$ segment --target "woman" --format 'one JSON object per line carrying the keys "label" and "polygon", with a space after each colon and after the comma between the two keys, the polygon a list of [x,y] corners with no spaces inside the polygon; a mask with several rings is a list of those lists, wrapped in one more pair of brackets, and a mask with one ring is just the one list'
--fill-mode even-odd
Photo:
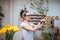
{"label": "woman", "polygon": [[33,37],[33,32],[34,32],[38,29],[42,28],[43,24],[43,23],[47,20],[43,19],[40,21],[42,22],[37,25],[33,25],[33,24],[28,22],[29,18],[28,14],[29,16],[29,12],[27,11],[21,10],[20,15],[23,20],[20,25],[22,29],[22,37],[23,35],[22,40],[34,40]]}

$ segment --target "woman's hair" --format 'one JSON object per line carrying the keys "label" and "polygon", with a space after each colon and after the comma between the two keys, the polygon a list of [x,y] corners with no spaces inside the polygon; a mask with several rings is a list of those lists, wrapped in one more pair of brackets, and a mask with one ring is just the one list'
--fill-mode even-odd
{"label": "woman's hair", "polygon": [[22,9],[21,9],[20,13],[20,17],[23,18],[23,16],[26,16],[26,13],[29,11],[26,11]]}
{"label": "woman's hair", "polygon": [[20,12],[20,16],[22,19],[22,14],[24,11],[22,8]]}

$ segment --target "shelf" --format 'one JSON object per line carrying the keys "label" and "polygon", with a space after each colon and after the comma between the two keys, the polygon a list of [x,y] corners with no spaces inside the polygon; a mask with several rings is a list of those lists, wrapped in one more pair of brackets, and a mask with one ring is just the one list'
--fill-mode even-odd
{"label": "shelf", "polygon": [[42,19],[46,16],[44,15],[37,15],[33,14],[32,16],[31,14],[29,15],[30,19],[29,22],[32,22],[34,24],[38,24],[40,21]]}
{"label": "shelf", "polygon": [[32,14],[34,15],[28,15],[31,16],[46,16],[44,15],[38,15]]}

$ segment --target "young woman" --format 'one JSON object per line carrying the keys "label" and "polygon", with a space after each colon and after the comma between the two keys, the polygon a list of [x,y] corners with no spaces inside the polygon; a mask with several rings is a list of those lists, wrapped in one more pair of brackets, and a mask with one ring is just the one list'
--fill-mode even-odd
{"label": "young woman", "polygon": [[38,29],[42,28],[43,24],[43,23],[47,20],[43,19],[40,21],[42,22],[37,25],[33,25],[33,24],[28,22],[29,18],[30,19],[28,15],[29,15],[29,12],[27,11],[21,10],[20,15],[23,20],[20,25],[22,29],[22,37],[23,35],[22,40],[34,40],[33,37],[33,32],[34,32]]}

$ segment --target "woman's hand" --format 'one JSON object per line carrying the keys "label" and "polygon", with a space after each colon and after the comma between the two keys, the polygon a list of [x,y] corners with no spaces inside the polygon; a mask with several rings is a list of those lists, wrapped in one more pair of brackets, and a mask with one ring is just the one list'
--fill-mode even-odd
{"label": "woman's hand", "polygon": [[40,21],[42,22],[46,22],[47,18],[46,16],[45,18]]}
{"label": "woman's hand", "polygon": [[38,29],[41,29],[44,23],[46,22],[47,18],[43,18],[45,19],[42,19],[40,25],[39,23]]}
{"label": "woman's hand", "polygon": [[46,22],[46,20],[44,19],[42,19],[41,22]]}

